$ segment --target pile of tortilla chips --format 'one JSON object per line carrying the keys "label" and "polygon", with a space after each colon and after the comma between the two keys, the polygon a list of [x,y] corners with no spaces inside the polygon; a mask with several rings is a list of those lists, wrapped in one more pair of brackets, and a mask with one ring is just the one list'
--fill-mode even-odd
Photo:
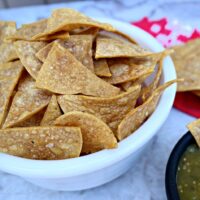
{"label": "pile of tortilla chips", "polygon": [[[14,22],[0,22],[0,124],[0,152],[32,159],[61,159],[72,158],[106,149],[117,148],[117,142],[127,137],[140,127],[145,120],[150,116],[155,109],[160,96],[165,89],[176,81],[172,81],[159,86],[159,82],[162,74],[163,58],[169,54],[169,50],[155,53],[143,48],[134,42],[135,41],[108,24],[98,22],[72,9],[59,9],[54,11],[50,17],[34,23],[23,25],[17,30]],[[154,73],[154,77],[150,85],[144,84],[146,79]]]}

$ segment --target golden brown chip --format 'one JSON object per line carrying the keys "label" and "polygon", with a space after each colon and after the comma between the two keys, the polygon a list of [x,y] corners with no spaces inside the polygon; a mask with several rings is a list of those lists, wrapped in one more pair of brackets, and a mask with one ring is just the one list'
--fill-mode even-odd
{"label": "golden brown chip", "polygon": [[67,8],[63,8],[65,9],[60,9],[54,10],[51,16],[48,20],[47,25],[47,27],[43,33],[40,33],[34,36],[33,39],[37,39],[48,35],[56,32],[63,31],[70,31],[84,26],[85,27],[95,27],[109,31],[115,31],[115,29],[110,25],[105,23],[101,23],[94,20],[75,10]]}
{"label": "golden brown chip", "polygon": [[[93,61],[92,56],[92,46],[93,40],[92,35],[71,35],[69,39],[65,40],[59,40],[55,41],[57,42],[62,46],[70,51],[76,58],[79,61],[85,66],[92,71],[94,71]],[[36,56],[42,61],[44,62],[48,54],[52,47],[55,42],[54,42],[47,44],[47,45],[37,52]]]}
{"label": "golden brown chip", "polygon": [[55,43],[48,55],[48,56],[43,65],[38,75],[36,82],[36,86],[42,89],[46,89],[52,92],[60,94],[79,94],[79,93],[87,95],[96,96],[111,96],[115,95],[119,93],[120,89],[115,87],[104,81],[99,78],[79,62],[68,50],[64,48],[59,44]]}
{"label": "golden brown chip", "polygon": [[200,119],[198,119],[188,124],[187,126],[194,138],[198,146],[200,147]]}
{"label": "golden brown chip", "polygon": [[120,86],[124,91],[128,91],[130,87],[134,84],[134,81],[130,81],[122,83],[121,82]]}
{"label": "golden brown chip", "polygon": [[6,38],[15,33],[16,31],[16,23],[12,21],[0,21],[0,44],[3,42],[5,42]]}
{"label": "golden brown chip", "polygon": [[200,64],[199,66],[200,60],[200,47],[199,49],[200,43],[200,39],[195,39],[183,45],[178,46],[174,47],[173,48],[175,52],[176,53],[172,54],[172,58],[174,62],[178,78],[183,78],[184,80],[183,82],[179,82],[178,85],[178,91],[183,91],[200,90],[200,83],[199,79],[200,75]]}
{"label": "golden brown chip", "polygon": [[66,95],[58,96],[58,102],[65,114],[71,111],[80,111],[89,113],[94,115],[97,117],[102,119],[113,131],[115,133],[117,127],[119,123],[130,110],[134,108],[136,101],[139,96],[141,88],[142,87],[138,85],[133,88],[129,91],[118,95],[113,97],[105,98],[84,96],[82,95]]}
{"label": "golden brown chip", "polygon": [[141,105],[131,110],[120,123],[118,127],[117,136],[118,139],[121,140],[127,137],[128,136],[141,126],[141,125],[154,111],[157,105],[159,99],[163,91],[172,84],[177,82],[177,80],[172,80],[158,87],[147,100],[146,102],[145,102]]}
{"label": "golden brown chip", "polygon": [[106,59],[98,59],[100,60],[95,60],[94,63],[94,70],[96,75],[99,76],[108,77],[112,76],[112,75],[108,66]]}
{"label": "golden brown chip", "polygon": [[96,152],[103,149],[107,149],[116,148],[117,146],[117,141],[113,133],[109,127],[102,121],[93,115],[90,114],[77,111],[72,111],[74,112],[70,112],[63,115],[57,119],[56,118],[55,124],[58,125],[65,126],[80,127],[83,139],[83,145],[81,153],[85,153],[84,154]]}
{"label": "golden brown chip", "polygon": [[103,78],[106,81],[112,84],[117,84],[132,81],[136,80],[142,77],[145,78],[151,74],[152,74],[155,68],[157,63],[157,59],[153,59],[142,63],[142,64],[135,63],[134,61],[127,59],[118,59],[114,60],[112,65],[109,66],[112,76]]}
{"label": "golden brown chip", "polygon": [[69,38],[69,33],[65,31],[63,31],[50,35],[47,36],[39,39],[41,41],[48,41],[58,39],[63,39],[64,40]]}
{"label": "golden brown chip", "polygon": [[54,121],[55,121],[55,119],[62,115],[61,111],[59,106],[55,95],[53,95],[49,103],[45,113],[41,121],[40,125],[43,126],[52,126]]}
{"label": "golden brown chip", "polygon": [[42,65],[42,63],[35,55],[36,51],[37,52],[47,44],[44,42],[38,42],[22,41],[18,41],[14,43],[16,50],[17,54],[19,57],[22,63],[31,76],[35,79],[36,79],[38,72],[40,69]]}
{"label": "golden brown chip", "polygon": [[40,126],[41,121],[44,115],[46,108],[46,107],[40,111],[39,112],[35,114],[31,117],[26,120],[25,120],[20,123],[18,123],[16,127],[33,127]]}
{"label": "golden brown chip", "polygon": [[93,39],[94,40],[98,34],[99,32],[99,28],[95,27],[91,27],[80,31],[74,34],[83,35],[92,35]]}
{"label": "golden brown chip", "polygon": [[34,80],[30,77],[28,76],[22,81],[21,81],[17,92],[14,97],[7,117],[5,122],[3,126],[3,128],[14,127],[18,125],[20,123],[30,118],[35,114],[40,111],[45,107],[46,107],[49,102],[51,95],[45,91],[40,89],[36,89]]}
{"label": "golden brown chip", "polygon": [[145,57],[153,54],[153,53],[143,48],[138,45],[128,42],[117,39],[110,38],[104,37],[97,37],[96,44],[96,48],[95,57],[96,59],[101,58],[106,58],[125,57],[136,57],[140,58],[141,57]]}
{"label": "golden brown chip", "polygon": [[46,160],[52,160],[69,158],[78,157],[80,154],[82,146],[82,137],[80,129],[75,127],[31,127],[27,128],[17,128],[0,130],[0,152],[1,152],[17,156],[31,159]]}

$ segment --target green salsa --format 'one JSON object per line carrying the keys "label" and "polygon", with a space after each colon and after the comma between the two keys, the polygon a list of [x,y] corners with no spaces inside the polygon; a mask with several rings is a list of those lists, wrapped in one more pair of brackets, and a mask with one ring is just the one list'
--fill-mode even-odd
{"label": "green salsa", "polygon": [[193,144],[188,147],[186,151],[183,155],[181,159],[178,167],[177,178],[177,182],[180,199],[181,200],[200,200],[200,149],[197,145]]}

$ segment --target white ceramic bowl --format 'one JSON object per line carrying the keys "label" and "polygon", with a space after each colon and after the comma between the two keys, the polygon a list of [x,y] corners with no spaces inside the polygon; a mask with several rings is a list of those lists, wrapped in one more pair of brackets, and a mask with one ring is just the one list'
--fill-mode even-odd
{"label": "white ceramic bowl", "polygon": [[[155,111],[145,123],[133,134],[119,143],[118,149],[108,150],[103,150],[96,153],[78,158],[54,161],[40,161],[21,158],[5,154],[0,153],[0,170],[19,176],[33,183],[42,187],[54,190],[71,191],[87,189],[101,185],[118,177],[134,166],[143,153],[147,145],[165,121],[170,111],[175,97],[176,85],[174,84],[167,89],[163,94]],[[110,23],[119,30],[134,38],[139,44],[156,52],[162,51],[164,49],[151,35],[136,27],[126,23],[110,19],[97,19],[100,21]],[[175,70],[171,58],[167,57],[164,62],[163,75],[161,83],[171,80],[176,78]]]}

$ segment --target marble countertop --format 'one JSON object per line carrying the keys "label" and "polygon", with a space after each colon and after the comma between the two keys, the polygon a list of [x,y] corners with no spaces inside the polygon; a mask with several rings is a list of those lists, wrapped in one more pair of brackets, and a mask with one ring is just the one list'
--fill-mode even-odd
{"label": "marble countertop", "polygon": [[[37,199],[50,200],[83,200],[87,199],[98,200],[151,200],[166,200],[164,181],[166,162],[173,147],[177,141],[187,130],[185,125],[194,119],[194,118],[183,113],[175,109],[172,109],[171,113],[163,126],[158,133],[153,142],[149,147],[149,151],[143,156],[134,169],[129,171],[119,178],[103,186],[89,190],[77,192],[56,192],[40,188],[29,183],[18,177],[2,172],[0,172],[0,200],[33,200]],[[150,17],[152,19],[158,19],[167,16],[170,21],[177,20],[192,27],[199,26],[200,12],[199,13],[200,1],[178,0],[159,0],[155,1],[151,0],[118,0],[102,1],[85,1],[69,3],[56,4],[10,9],[4,9],[0,10],[0,20],[16,20],[18,25],[49,16],[52,9],[59,7],[71,7],[79,10],[91,16],[102,17],[109,17],[124,21],[136,21],[146,16]]]}

